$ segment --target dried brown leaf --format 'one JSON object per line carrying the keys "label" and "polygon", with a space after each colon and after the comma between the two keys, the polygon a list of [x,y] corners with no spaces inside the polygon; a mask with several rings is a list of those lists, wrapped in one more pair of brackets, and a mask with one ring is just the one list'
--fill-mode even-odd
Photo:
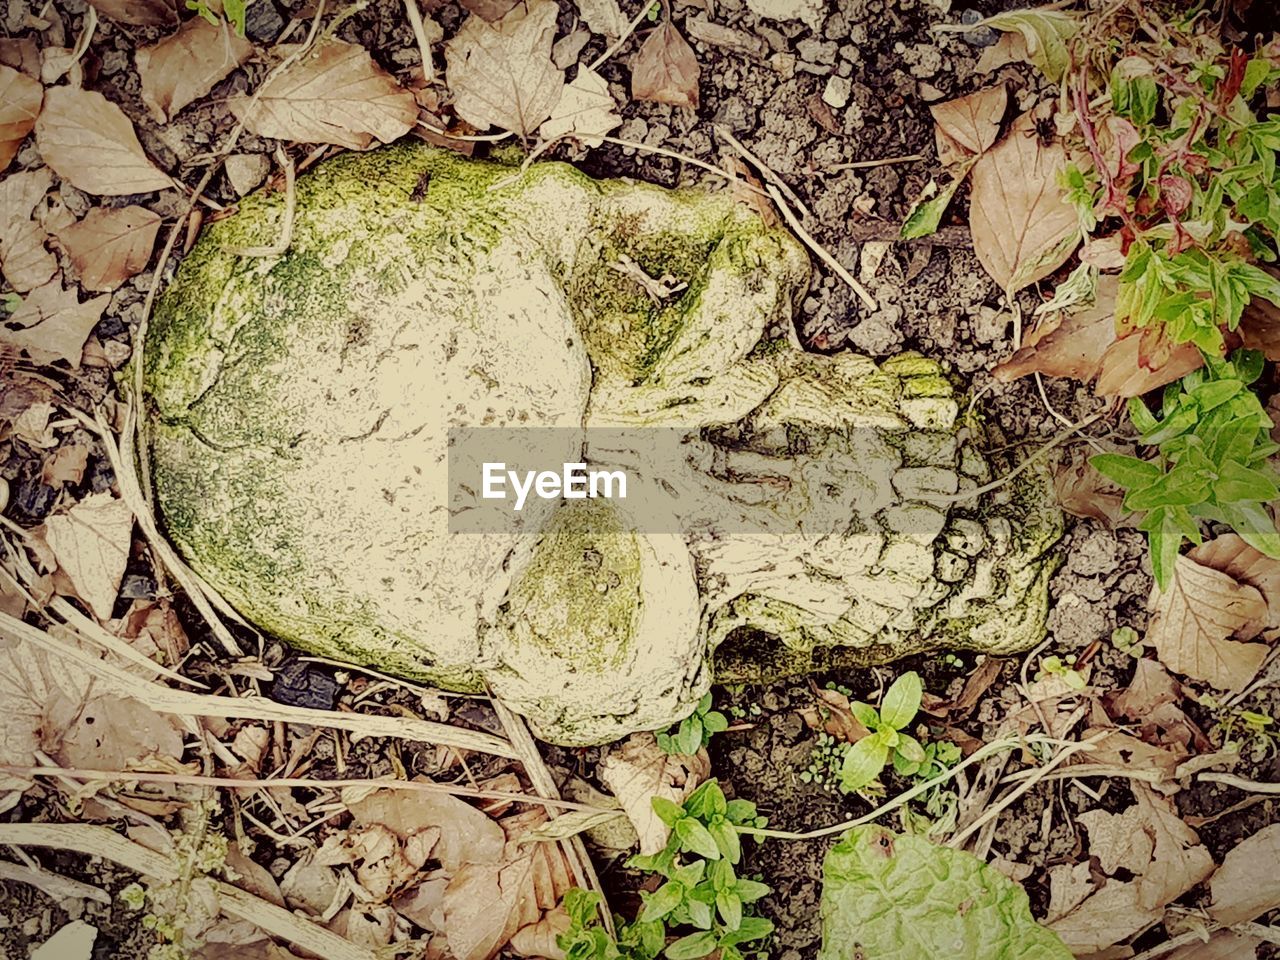
{"label": "dried brown leaf", "polygon": [[1210,879],[1212,902],[1209,908],[1210,915],[1224,927],[1249,921],[1280,906],[1280,871],[1275,870],[1280,858],[1280,824],[1271,824],[1257,831],[1239,843],[1226,854],[1222,864]]}
{"label": "dried brown leaf", "polygon": [[474,14],[489,22],[496,22],[500,20],[516,6],[518,0],[460,0],[460,5],[469,12]]}
{"label": "dried brown leaf", "polygon": [[623,14],[617,0],[575,0],[581,20],[594,32],[613,39],[620,38],[628,26],[629,18]]}
{"label": "dried brown leaf", "polygon": [[709,761],[704,749],[695,756],[669,755],[662,751],[652,733],[634,733],[620,744],[612,745],[601,760],[599,770],[600,778],[616,797],[640,836],[640,854],[654,854],[664,847],[669,836],[669,829],[652,809],[651,799],[658,795],[679,805],[709,773]]}
{"label": "dried brown leaf", "polygon": [[700,68],[693,50],[673,23],[667,20],[649,35],[632,61],[631,91],[633,99],[650,101],[695,109],[699,106],[699,86]]}
{"label": "dried brown leaf", "polygon": [[469,17],[455,36],[446,43],[447,82],[454,96],[454,109],[460,117],[480,130],[494,126],[528,137],[553,114],[564,90],[564,74],[550,60],[558,8],[552,0],[532,0],[527,7],[518,6],[494,25],[477,16]]}
{"label": "dried brown leaf", "polygon": [[1154,660],[1143,658],[1136,661],[1134,676],[1126,688],[1110,700],[1109,711],[1113,716],[1134,720],[1140,720],[1161,705],[1181,702],[1182,695],[1178,684],[1168,673],[1160,663]]}
{"label": "dried brown leaf", "polygon": [[[37,762],[35,751],[56,745],[58,738],[83,705],[93,682],[89,676],[63,662],[51,663],[45,653],[28,645],[0,638],[0,700],[5,706],[0,712],[0,763],[13,766],[30,766]],[[0,811],[11,809],[30,782],[11,774],[0,772]]]}
{"label": "dried brown leaf", "polygon": [[[1280,360],[1280,306],[1259,297],[1254,297],[1244,310],[1237,330],[1245,347],[1262,351],[1269,360]],[[1264,265],[1261,267],[1275,277],[1280,278],[1280,270],[1273,266]]]}
{"label": "dried brown leaf", "polygon": [[110,619],[130,550],[133,514],[124,501],[113,499],[109,492],[91,495],[71,508],[67,513],[50,516],[43,526],[43,539],[52,551],[60,568],[66,573],[80,597],[101,621]]}
{"label": "dried brown leaf", "polygon": [[508,949],[517,956],[550,960],[564,960],[565,955],[556,942],[557,936],[566,933],[571,925],[570,917],[563,907],[557,907],[547,913],[535,923],[521,928],[510,939]]}
{"label": "dried brown leaf", "polygon": [[37,144],[42,156],[58,175],[80,189],[96,195],[115,196],[152,192],[173,186],[172,180],[150,161],[138,140],[131,123],[121,110],[99,93],[65,86],[46,89],[43,107],[35,125]]}
{"label": "dried brown leaf", "polygon": [[59,447],[53,457],[46,460],[42,468],[41,481],[46,484],[59,487],[66,483],[77,484],[82,480],[87,464],[90,448],[87,443],[71,442]]}
{"label": "dried brown leaf", "polygon": [[177,5],[169,0],[90,0],[90,4],[103,16],[119,22],[139,26],[152,26],[171,27],[177,24],[179,19]]}
{"label": "dried brown leaf", "polygon": [[156,121],[164,123],[188,105],[206,94],[233,70],[242,65],[254,54],[253,44],[238,35],[224,20],[215,25],[200,17],[195,17],[183,24],[178,32],[154,45],[136,50],[135,59],[141,86],[141,96]]}
{"label": "dried brown leaf", "polygon": [[104,694],[91,698],[79,712],[52,754],[63,765],[74,768],[119,770],[130,769],[135,762],[157,757],[180,758],[183,751],[183,740],[177,720],[172,716],[159,714],[144,703],[133,698]]}
{"label": "dried brown leaf", "polygon": [[119,208],[95,207],[80,221],[61,231],[57,237],[78,271],[81,286],[88,291],[109,291],[143,270],[149,262],[162,219],[158,214],[138,205]]}
{"label": "dried brown leaf", "polygon": [[1059,464],[1054,472],[1053,481],[1058,502],[1066,512],[1075,516],[1096,519],[1112,529],[1124,526],[1132,526],[1134,514],[1123,506],[1124,492],[1090,465],[1087,456]]}
{"label": "dried brown leaf", "polygon": [[822,730],[839,740],[851,743],[855,742],[869,735],[870,731],[853,715],[849,698],[837,690],[819,688],[811,682],[810,686],[817,702],[814,706],[807,706],[800,709],[801,716],[811,729]]}
{"label": "dried brown leaf", "polygon": [[1066,947],[1078,956],[1101,950],[1125,939],[1159,921],[1163,916],[1165,910],[1144,908],[1140,905],[1137,885],[1135,881],[1121,882],[1110,880],[1106,885],[1084,900],[1072,911],[1048,924],[1049,929],[1057,933]]}
{"label": "dried brown leaf", "polygon": [[1115,340],[1115,308],[1117,281],[1113,276],[1104,276],[1099,279],[1095,302],[1063,316],[1052,316],[1028,335],[1024,344],[1017,352],[994,368],[992,375],[1003,383],[1037,372],[1056,377],[1068,377],[1087,382],[1095,378],[1100,371],[1104,354]]}
{"label": "dried brown leaf", "polygon": [[1030,62],[1025,39],[1017,30],[1012,32],[1001,33],[996,43],[984,49],[975,67],[975,72],[987,74],[1009,63]]}
{"label": "dried brown leaf", "polygon": [[1163,360],[1152,367],[1142,361],[1141,335],[1131,334],[1114,341],[1104,353],[1094,391],[1095,395],[1104,397],[1113,396],[1124,398],[1139,396],[1180,378],[1202,366],[1204,362],[1203,354],[1191,343],[1175,346]]}
{"label": "dried brown leaf", "polygon": [[1165,960],[1257,960],[1257,948],[1264,942],[1258,938],[1228,930],[1217,930],[1206,944],[1198,941],[1185,945],[1166,955]]}
{"label": "dried brown leaf", "polygon": [[602,143],[602,137],[621,124],[622,120],[616,110],[616,105],[604,78],[586,66],[581,64],[573,81],[566,85],[550,117],[542,124],[539,132],[542,138],[549,140],[571,135],[587,147],[599,147]]}
{"label": "dried brown leaf", "polygon": [[57,260],[45,247],[47,236],[44,229],[32,217],[33,210],[52,186],[52,176],[48,168],[43,167],[33,171],[12,174],[0,182],[0,270],[14,290],[25,292],[48,283],[57,270]]}
{"label": "dried brown leaf", "polygon": [[1002,83],[966,96],[938,104],[930,105],[930,110],[939,131],[962,149],[965,155],[981,154],[995,143],[1008,102],[1007,87]]}
{"label": "dried brown leaf", "polygon": [[1265,644],[1241,642],[1231,639],[1250,640],[1266,625],[1269,616],[1266,600],[1257,588],[1237,580],[1229,574],[1199,562],[1188,554],[1177,557],[1173,579],[1166,593],[1154,587],[1149,603],[1153,615],[1147,637],[1153,644],[1161,661],[1172,671],[1207,682],[1218,689],[1237,689],[1248,683],[1257,672],[1266,656],[1268,648]]}
{"label": "dried brown leaf", "polygon": [[1010,294],[1048,275],[1064,263],[1079,242],[1079,226],[1074,210],[1065,202],[1056,176],[1067,163],[1066,150],[1057,142],[1045,146],[1035,132],[1033,113],[1027,112],[1014,121],[1006,137],[981,156],[971,174],[970,226],[976,255],[988,273]]}
{"label": "dried brown leaf", "polygon": [[67,360],[73,366],[78,368],[85,341],[110,300],[110,295],[101,295],[83,303],[79,302],[75,290],[62,288],[61,276],[57,276],[48,283],[32,291],[7,321],[0,322],[0,345],[22,350],[36,363],[50,363],[59,359]]}
{"label": "dried brown leaf", "polygon": [[1151,863],[1155,847],[1153,837],[1146,832],[1140,808],[1136,804],[1118,815],[1100,809],[1087,810],[1075,818],[1087,829],[1089,838],[1088,853],[1098,858],[1102,871],[1110,876],[1122,868],[1134,874],[1142,874]]}
{"label": "dried brown leaf", "polygon": [[1268,612],[1265,628],[1280,627],[1280,559],[1269,557],[1249,545],[1238,534],[1224,534],[1188,551],[1188,556],[1196,562],[1220,571],[1242,583],[1252,586],[1260,592],[1266,603]]}
{"label": "dried brown leaf", "polygon": [[332,39],[326,40],[278,76],[263,85],[256,104],[248,97],[237,97],[230,102],[231,109],[250,131],[261,136],[315,143],[329,143],[352,149],[366,149],[375,138],[386,144],[408,133],[417,119],[418,108],[412,93],[399,86],[391,75],[378,66],[362,46]]}
{"label": "dried brown leaf", "polygon": [[35,40],[31,38],[0,38],[0,64],[13,68],[33,79],[38,80],[40,75],[40,50]]}
{"label": "dried brown leaf", "polygon": [[33,129],[43,101],[43,89],[40,83],[11,67],[0,64],[0,173],[7,168],[26,137]]}
{"label": "dried brown leaf", "polygon": [[1151,863],[1138,880],[1139,905],[1144,909],[1161,909],[1208,877],[1215,867],[1213,859],[1194,831],[1181,820],[1170,798],[1160,795],[1144,783],[1135,783],[1132,788],[1145,823],[1144,828],[1154,839],[1154,855]]}
{"label": "dried brown leaf", "polygon": [[975,707],[984,696],[1000,673],[1007,660],[989,655],[967,677],[960,693],[956,698],[941,705],[947,714],[955,714],[962,717]]}
{"label": "dried brown leaf", "polygon": [[456,872],[467,862],[495,864],[501,861],[505,843],[504,833],[498,823],[474,807],[449,794],[419,793],[391,790],[377,790],[362,797],[344,791],[344,798],[357,824],[378,824],[386,827],[405,842],[424,831],[437,827],[442,835],[433,854],[449,872]]}

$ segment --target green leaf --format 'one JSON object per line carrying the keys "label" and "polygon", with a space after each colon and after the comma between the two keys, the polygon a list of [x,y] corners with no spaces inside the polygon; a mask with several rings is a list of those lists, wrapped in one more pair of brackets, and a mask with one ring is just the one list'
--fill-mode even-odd
{"label": "green leaf", "polygon": [[969,853],[935,845],[921,837],[896,834],[880,826],[868,825],[851,829],[827,855],[824,862],[821,912],[824,920],[824,937],[818,960],[847,960],[859,951],[868,958],[947,957],[992,960],[1071,960],[1071,954],[1055,934],[1037,924],[1031,915],[1027,896],[1021,887]]}
{"label": "green leaf", "polygon": [[722,732],[729,726],[728,721],[724,714],[718,711],[708,711],[703,718],[703,724],[705,732],[708,736]]}
{"label": "green leaf", "polygon": [[654,796],[651,800],[651,807],[661,820],[669,827],[674,827],[677,822],[684,817],[684,810],[669,799],[659,796]]}
{"label": "green leaf", "polygon": [[707,861],[699,859],[675,869],[670,878],[688,888],[696,886],[702,879],[706,871]]}
{"label": "green leaf", "polygon": [[723,923],[727,930],[733,931],[738,929],[743,919],[742,910],[742,901],[736,892],[730,891],[723,891],[716,896],[716,907]]}
{"label": "green leaf", "polygon": [[962,28],[969,30],[982,26],[1006,32],[1019,32],[1024,40],[1028,58],[1052,83],[1061,83],[1071,63],[1070,53],[1067,42],[1079,29],[1080,23],[1078,15],[1068,11],[1046,7],[1042,7],[997,14]]}
{"label": "green leaf", "polygon": [[696,960],[709,954],[717,947],[716,936],[709,931],[704,931],[683,937],[666,948],[665,955],[669,960]]}
{"label": "green leaf", "polygon": [[870,705],[860,701],[851,701],[850,706],[851,711],[856,719],[871,731],[879,729],[881,722],[879,713]]}
{"label": "green leaf", "polygon": [[1163,473],[1157,464],[1134,457],[1115,454],[1100,454],[1090,457],[1089,462],[1092,467],[1125,489],[1141,489],[1156,481]]}
{"label": "green leaf", "polygon": [[721,945],[734,945],[764,938],[770,935],[774,929],[773,922],[766,918],[752,916],[743,918],[738,930],[725,933],[720,940]]}
{"label": "green leaf", "polygon": [[909,211],[900,231],[900,239],[907,240],[931,235],[937,231],[943,215],[950,204],[957,190],[979,157],[975,155],[966,159],[953,171],[954,175],[952,181],[931,198],[918,201]]}
{"label": "green leaf", "polygon": [[924,763],[927,758],[924,747],[912,736],[905,734],[900,734],[896,749],[906,760],[917,764]]}
{"label": "green leaf", "polygon": [[726,806],[726,817],[735,824],[747,823],[755,818],[757,814],[757,809],[754,802],[743,799],[729,800]]}
{"label": "green leaf", "polygon": [[923,685],[918,673],[911,671],[899,677],[890,687],[883,699],[880,710],[880,716],[883,723],[896,730],[902,729],[914,718],[919,709],[923,692]]}
{"label": "green leaf", "polygon": [[646,899],[644,908],[639,918],[640,922],[654,922],[662,919],[683,902],[686,889],[684,885],[673,881],[667,881]]}
{"label": "green leaf", "polygon": [[883,769],[888,758],[888,747],[880,734],[876,733],[859,740],[850,747],[845,756],[841,771],[841,788],[847,792],[859,790],[876,779]]}
{"label": "green leaf", "polygon": [[714,860],[719,859],[721,855],[716,842],[703,824],[690,817],[684,817],[675,824],[675,833],[683,849],[696,853],[708,859]]}
{"label": "green leaf", "polygon": [[1267,502],[1280,499],[1280,492],[1270,475],[1262,470],[1247,467],[1237,462],[1227,461],[1221,468],[1218,479],[1213,485],[1213,495],[1221,502],[1250,501],[1260,501]]}
{"label": "green leaf", "polygon": [[691,924],[699,929],[710,930],[712,923],[712,909],[711,904],[701,899],[690,899],[686,904]]}
{"label": "green leaf", "polygon": [[722,818],[717,818],[709,825],[709,830],[720,852],[729,863],[734,864],[739,862],[741,855],[741,848],[738,832],[730,822]]}
{"label": "green leaf", "polygon": [[744,904],[749,904],[757,901],[770,893],[771,889],[767,884],[747,879],[738,879],[735,889]]}

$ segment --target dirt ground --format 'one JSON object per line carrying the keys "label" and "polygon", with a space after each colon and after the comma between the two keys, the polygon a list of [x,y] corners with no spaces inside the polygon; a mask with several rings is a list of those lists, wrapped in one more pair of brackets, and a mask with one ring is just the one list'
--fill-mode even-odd
{"label": "dirt ground", "polygon": [[[701,104],[697,112],[619,97],[626,104],[618,136],[716,163],[724,147],[714,128],[724,126],[792,186],[811,211],[810,231],[856,275],[871,241],[891,240],[912,201],[937,170],[928,103],[962,95],[999,79],[1011,83],[1011,111],[1034,102],[1042,84],[1027,65],[1008,64],[991,77],[974,73],[983,37],[931,32],[932,25],[955,21],[967,1],[982,16],[1017,4],[972,0],[838,0],[818,31],[793,21],[760,21],[738,0],[675,3],[702,67]],[[1014,441],[1035,444],[1062,429],[1030,381],[994,385],[986,371],[1013,350],[1013,332],[998,308],[1001,292],[982,270],[967,239],[965,197],[962,191],[937,237],[892,245],[868,287],[882,307],[869,315],[842,281],[820,268],[797,320],[802,341],[813,350],[851,349],[878,358],[911,348],[943,361],[980,401],[984,415]],[[731,714],[736,727],[713,743],[713,769],[733,794],[756,801],[772,827],[807,831],[865,811],[866,803],[801,779],[820,743],[798,711],[813,700],[807,677],[717,691],[717,707]],[[1065,563],[1052,580],[1048,654],[1092,653],[1095,686],[1123,688],[1133,661],[1106,643],[1115,627],[1144,628],[1151,581],[1141,534],[1072,520],[1063,551]],[[233,122],[224,100],[251,85],[240,70],[167,126],[156,125],[141,105],[132,51],[159,38],[157,30],[122,27],[103,19],[85,61],[93,86],[125,109],[150,153],[192,184]],[[1032,868],[1025,884],[1037,914],[1048,904],[1046,870],[1079,852],[1083,840],[1072,814],[1091,807],[1122,808],[1131,801],[1122,780],[1086,787],[1063,779],[1039,785],[1002,817],[991,841],[992,855]],[[751,846],[745,867],[775,888],[762,910],[778,924],[768,954],[776,960],[806,960],[816,954],[821,934],[818,910],[822,857],[832,840]],[[1275,802],[1219,785],[1201,785],[1177,797],[1183,815],[1208,818],[1250,799],[1247,809],[1202,823],[1199,833],[1217,862],[1239,839],[1280,818]],[[365,46],[389,71],[403,73],[418,55],[400,0],[371,0],[338,33]],[[51,901],[20,884],[0,884],[0,959],[23,957],[66,917]],[[574,160],[588,172],[676,186],[705,176],[674,159],[607,144],[585,153],[561,146],[548,154]],[[12,488],[6,516],[23,527],[41,523],[61,493],[41,480],[41,455],[16,442],[0,446],[0,471]],[[976,660],[967,654],[955,662],[923,657],[885,669],[837,672],[812,678],[866,696],[902,669],[920,670],[929,693],[954,696]],[[95,334],[106,344],[129,344],[151,276],[147,271],[117,289]],[[955,725],[975,737],[988,740],[1017,696],[1012,687],[1022,662],[1011,658],[976,710]],[[128,957],[135,946],[128,921],[113,907],[90,905],[84,917],[102,928],[95,957]],[[1048,403],[1073,422],[1093,412],[1098,402],[1072,381],[1045,381]],[[272,0],[252,0],[248,35],[262,43],[274,38],[295,11]],[[304,669],[302,700],[328,706],[352,695],[330,668]],[[111,388],[111,367],[86,367],[72,387],[84,404],[100,401]],[[347,776],[390,774],[393,766],[375,743],[346,758]],[[635,879],[616,863],[602,869],[619,911],[634,907]],[[97,446],[74,497],[110,488],[111,469]],[[1280,763],[1271,753],[1246,759],[1233,771],[1252,780],[1275,781]],[[22,37],[31,0],[5,0],[0,31]],[[134,562],[126,578],[125,596],[147,596],[156,583],[145,563]],[[80,30],[84,0],[58,0],[68,46]],[[1265,687],[1241,706],[1271,715],[1280,710],[1280,691]],[[466,14],[459,5],[446,1],[427,6],[449,34]],[[601,69],[609,83],[627,86],[624,60],[636,41]],[[64,182],[60,196],[72,213],[84,213],[91,199]],[[694,20],[722,26],[717,45],[699,39]],[[220,174],[208,194],[224,204],[237,194]],[[408,773],[431,772],[430,756],[403,755]],[[246,135],[239,151],[269,155],[271,143]],[[841,165],[916,155],[925,157],[852,170]],[[590,769],[590,752],[554,754],[572,765]],[[560,0],[562,34],[576,17],[572,3]],[[63,872],[86,877],[84,861],[70,857]],[[604,51],[603,39],[593,36],[581,59]],[[1194,706],[1191,717],[1210,729],[1213,715]],[[116,893],[128,876],[96,879]],[[287,654],[277,648],[263,658],[274,666]],[[1038,301],[1034,288],[1021,294],[1028,309]]]}

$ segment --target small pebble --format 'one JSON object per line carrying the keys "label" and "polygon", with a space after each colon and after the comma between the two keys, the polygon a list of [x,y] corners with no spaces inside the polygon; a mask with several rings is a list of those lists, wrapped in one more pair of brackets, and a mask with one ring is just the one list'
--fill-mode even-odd
{"label": "small pebble", "polygon": [[[978,47],[990,47],[999,41],[999,34],[990,27],[983,26],[972,30],[967,31],[961,34],[962,39],[971,46]],[[961,24],[972,25],[979,23],[984,17],[980,12],[971,8],[962,11],[960,15]]]}
{"label": "small pebble", "polygon": [[852,83],[849,78],[840,76],[831,76],[827,79],[822,96],[823,101],[835,109],[842,109],[848,104],[852,90]]}

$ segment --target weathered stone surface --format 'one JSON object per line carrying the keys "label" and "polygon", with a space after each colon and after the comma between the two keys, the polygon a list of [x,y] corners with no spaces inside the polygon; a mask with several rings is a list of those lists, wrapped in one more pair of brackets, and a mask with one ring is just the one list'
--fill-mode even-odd
{"label": "weathered stone surface", "polygon": [[[255,195],[204,233],[159,304],[147,350],[148,433],[157,498],[169,534],[195,568],[253,622],[307,649],[458,689],[488,685],[553,741],[585,744],[667,724],[688,713],[712,681],[711,650],[721,676],[756,676],[835,662],[872,663],[940,646],[1006,653],[1033,645],[1043,632],[1050,553],[1062,525],[1043,475],[1034,469],[983,498],[963,496],[993,476],[937,364],[910,354],[877,365],[856,355],[810,356],[765,331],[789,329],[791,309],[807,287],[808,261],[798,244],[725,196],[591,180],[565,164],[536,164],[525,172],[415,145],[340,157],[299,180],[292,246],[284,257],[241,257],[235,249],[272,243],[284,212],[280,195]],[[564,463],[588,458],[661,480],[661,502],[529,501],[519,526],[500,534],[449,534],[445,468],[450,427],[562,427]],[[583,448],[585,431],[600,428],[676,427],[680,450]],[[642,276],[686,288],[663,298]],[[670,513],[670,527],[653,533],[652,512]]]}

